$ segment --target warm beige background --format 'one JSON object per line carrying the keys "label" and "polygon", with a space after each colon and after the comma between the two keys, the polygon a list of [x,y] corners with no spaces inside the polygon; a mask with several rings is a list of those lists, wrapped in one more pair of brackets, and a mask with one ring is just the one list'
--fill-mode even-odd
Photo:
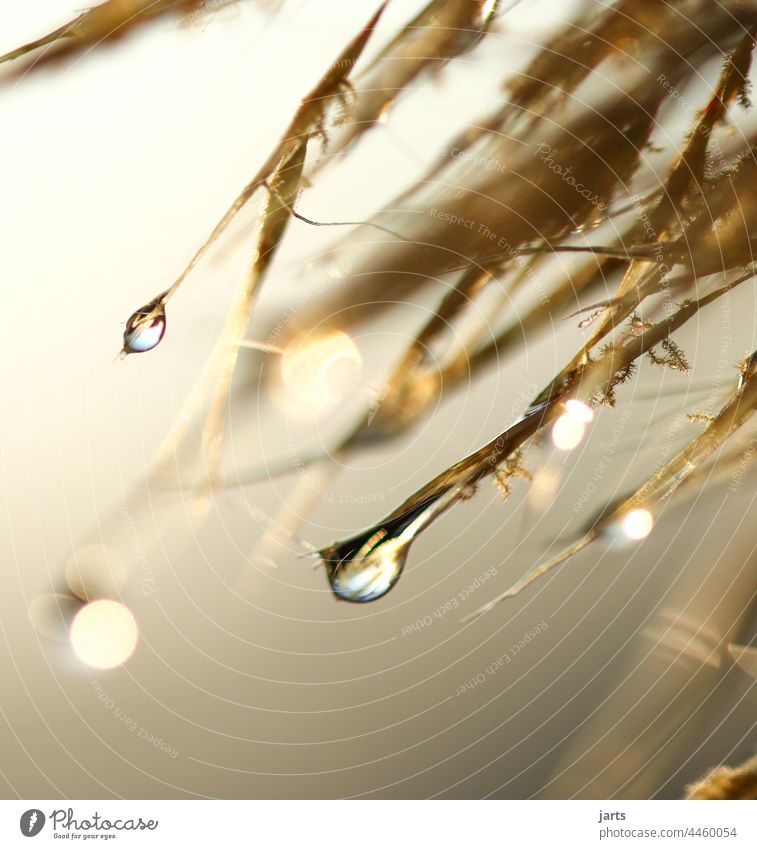
{"label": "warm beige background", "polygon": [[[162,23],[130,41],[0,90],[3,123],[0,277],[3,281],[2,592],[0,596],[0,792],[7,797],[288,797],[381,796],[680,795],[683,785],[715,762],[747,757],[755,741],[752,680],[655,651],[648,632],[659,609],[722,633],[738,621],[754,591],[753,477],[670,508],[645,546],[623,552],[594,548],[537,590],[468,628],[459,625],[462,608],[439,618],[432,615],[493,566],[498,571],[466,604],[467,610],[516,578],[578,525],[574,506],[620,420],[619,412],[603,411],[587,444],[564,462],[545,447],[530,460],[561,474],[561,491],[546,513],[526,511],[521,485],[507,506],[488,485],[422,538],[396,591],[371,607],[338,605],[309,561],[283,555],[276,569],[247,562],[260,530],[255,516],[276,514],[295,476],[220,496],[205,527],[191,528],[183,511],[170,518],[134,490],[207,354],[244,267],[247,244],[232,237],[171,304],[169,335],[157,352],[114,364],[121,321],[171,280],[276,140],[303,93],[371,13],[376,3],[294,0],[268,21],[246,2],[186,29]],[[573,351],[575,323],[557,322],[554,335],[529,341],[516,358],[445,401],[433,419],[402,441],[353,458],[300,533],[316,547],[376,519],[432,474],[497,433],[525,404],[524,381],[541,386]],[[526,2],[483,50],[447,69],[365,141],[363,149],[302,199],[305,213],[325,220],[366,216],[400,189],[440,147],[449,130],[493,104],[504,68],[517,67],[558,22],[552,2]],[[127,503],[137,536],[124,549],[128,560],[137,538],[146,551],[123,591],[141,626],[141,642],[132,660],[118,672],[87,672],[62,643],[41,637],[27,614],[35,597],[62,589],[64,564],[78,545],[123,541],[122,505]],[[674,389],[688,379],[669,374],[656,400],[660,374],[644,367],[605,494],[629,488],[660,457],[672,411],[697,407]],[[333,415],[316,429],[286,422],[264,396],[233,421],[233,450],[241,466],[313,447],[344,425]],[[715,372],[724,322],[730,322],[729,362],[753,348],[755,296],[746,289],[731,297],[728,317],[717,304],[682,334],[696,367],[694,383]],[[305,263],[337,234],[294,224],[258,316],[261,330],[326,273]],[[4,2],[0,52],[67,19],[76,5],[57,0],[20,5]],[[356,338],[365,358],[365,385],[381,370],[376,348],[398,350],[421,314],[408,309]],[[543,620],[549,627],[493,675],[485,670]],[[391,3],[379,35],[386,39],[420,3]],[[483,672],[486,681],[458,696],[458,687]],[[426,616],[432,624],[403,637],[403,629]],[[749,639],[748,619],[734,637]],[[163,742],[151,745],[134,727]]]}

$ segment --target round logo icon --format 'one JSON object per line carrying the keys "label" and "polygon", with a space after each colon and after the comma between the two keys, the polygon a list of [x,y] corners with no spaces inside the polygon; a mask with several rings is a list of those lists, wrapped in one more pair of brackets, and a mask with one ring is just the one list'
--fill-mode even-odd
{"label": "round logo icon", "polygon": [[33,837],[40,833],[45,823],[45,815],[40,809],[30,809],[23,813],[20,819],[20,829],[23,834],[28,837]]}

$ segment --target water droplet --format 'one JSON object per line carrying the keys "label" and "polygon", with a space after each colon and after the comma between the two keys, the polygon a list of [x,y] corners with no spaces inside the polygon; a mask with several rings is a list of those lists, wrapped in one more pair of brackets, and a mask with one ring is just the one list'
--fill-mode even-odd
{"label": "water droplet", "polygon": [[353,545],[333,553],[337,555],[335,559],[325,560],[332,590],[337,597],[343,600],[358,603],[376,600],[386,594],[398,580],[404,568],[409,548],[409,542],[396,538],[387,537],[386,532],[382,530],[374,534],[365,544],[355,550]]}
{"label": "water droplet", "polygon": [[381,523],[349,539],[334,544],[319,552],[326,569],[332,591],[341,600],[357,603],[374,601],[385,595],[394,587],[403,571],[411,544],[416,536],[456,501],[462,497],[467,487],[463,484],[441,492],[429,500],[423,501],[389,517]]}
{"label": "water droplet", "polygon": [[153,349],[160,343],[164,335],[166,327],[166,320],[164,292],[150,302],[137,310],[130,316],[124,327],[122,356],[134,353],[142,353]]}

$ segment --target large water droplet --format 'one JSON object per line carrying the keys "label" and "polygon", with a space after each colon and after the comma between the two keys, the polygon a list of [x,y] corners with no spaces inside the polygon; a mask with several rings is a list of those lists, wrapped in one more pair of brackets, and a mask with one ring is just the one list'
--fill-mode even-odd
{"label": "large water droplet", "polygon": [[157,346],[163,338],[166,327],[166,320],[164,292],[150,302],[137,310],[131,315],[124,326],[122,355],[145,352],[151,350]]}
{"label": "large water droplet", "polygon": [[388,517],[382,522],[359,534],[344,541],[335,543],[319,552],[326,569],[332,591],[341,600],[357,603],[369,602],[381,598],[395,586],[404,568],[410,546],[415,537],[461,496],[464,487],[452,486],[417,504],[409,505]]}
{"label": "large water droplet", "polygon": [[373,532],[371,537],[361,545],[364,536],[358,537],[334,547],[324,554],[324,562],[326,566],[332,590],[339,599],[357,603],[372,601],[382,597],[394,586],[403,571],[410,543],[401,536],[389,537],[385,529]]}

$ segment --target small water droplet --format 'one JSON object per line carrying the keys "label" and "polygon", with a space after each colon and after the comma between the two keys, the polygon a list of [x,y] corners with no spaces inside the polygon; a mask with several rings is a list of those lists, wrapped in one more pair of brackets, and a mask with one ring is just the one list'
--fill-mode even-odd
{"label": "small water droplet", "polygon": [[164,335],[166,327],[166,318],[164,292],[150,302],[137,310],[130,316],[124,327],[122,356],[134,353],[146,352],[156,347],[161,341]]}

